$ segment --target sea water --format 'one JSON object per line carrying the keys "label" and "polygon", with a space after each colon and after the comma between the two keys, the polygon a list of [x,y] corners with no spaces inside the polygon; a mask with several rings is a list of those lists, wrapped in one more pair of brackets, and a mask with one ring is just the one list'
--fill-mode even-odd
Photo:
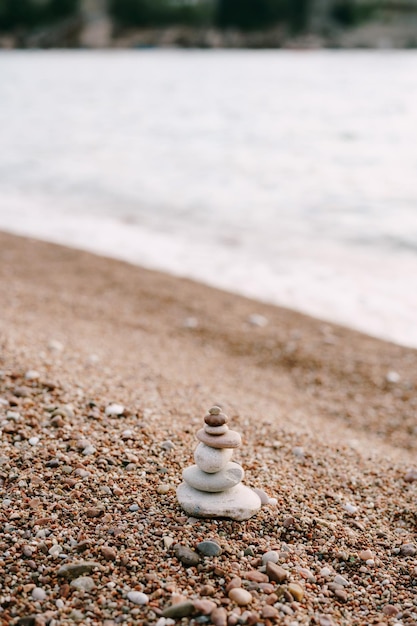
{"label": "sea water", "polygon": [[190,278],[347,325],[380,337],[417,347],[417,53],[413,51],[218,51],[135,50],[92,52],[87,51],[7,52],[0,53],[0,229],[90,250]]}

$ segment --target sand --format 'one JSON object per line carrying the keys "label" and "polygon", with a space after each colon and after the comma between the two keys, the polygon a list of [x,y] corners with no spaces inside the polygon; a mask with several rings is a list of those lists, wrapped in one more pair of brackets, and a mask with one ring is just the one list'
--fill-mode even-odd
{"label": "sand", "polygon": [[[266,305],[201,285],[63,247],[0,234],[0,373],[0,521],[0,620],[5,624],[169,624],[161,614],[176,602],[189,614],[181,623],[316,624],[417,624],[417,351],[391,344],[282,308]],[[245,484],[263,489],[277,504],[268,504],[249,522],[200,520],[188,517],[177,505],[175,494],[183,469],[191,462],[205,411],[216,402],[229,416],[229,425],[243,435],[243,445],[234,456],[245,468]],[[193,549],[204,540],[215,540],[223,551],[216,557],[199,556],[197,565],[183,566],[176,544]],[[281,583],[268,579],[261,557],[272,549],[288,578]],[[238,576],[237,584],[253,596],[249,605],[239,607],[225,587]],[[91,563],[78,571],[62,576],[60,567],[83,562]],[[106,408],[114,402],[124,407],[120,415],[106,415]],[[252,315],[264,316],[267,325],[253,324]]]}

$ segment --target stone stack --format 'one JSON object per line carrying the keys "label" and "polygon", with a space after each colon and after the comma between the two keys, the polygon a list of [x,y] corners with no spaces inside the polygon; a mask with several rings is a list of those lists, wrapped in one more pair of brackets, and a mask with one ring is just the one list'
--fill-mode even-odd
{"label": "stone stack", "polygon": [[186,468],[183,473],[183,483],[177,488],[177,498],[184,511],[190,515],[197,517],[220,518],[224,517],[240,521],[248,519],[254,515],[261,507],[261,501],[258,495],[251,489],[241,484],[244,474],[243,468],[237,463],[231,461],[233,450],[241,445],[241,435],[235,431],[230,430],[227,424],[228,419],[218,406],[213,406],[204,419],[204,427],[197,432],[197,438],[200,442],[195,451],[194,457],[196,464]]}

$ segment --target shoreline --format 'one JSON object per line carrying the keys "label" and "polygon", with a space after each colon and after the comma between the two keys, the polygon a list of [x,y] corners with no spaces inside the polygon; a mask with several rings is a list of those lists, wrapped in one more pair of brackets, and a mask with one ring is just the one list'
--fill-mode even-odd
{"label": "shoreline", "polygon": [[[417,484],[409,470],[415,468],[416,428],[417,351],[392,344],[282,308],[267,305],[200,284],[62,246],[0,233],[0,294],[2,298],[0,376],[2,522],[0,564],[4,573],[0,619],[11,625],[26,617],[34,624],[60,623],[107,624],[155,625],[169,605],[188,602],[189,622],[202,615],[201,600],[212,602],[233,622],[233,614],[250,621],[348,626],[359,622],[391,624],[393,619],[414,625],[417,568],[414,512]],[[246,523],[190,519],[179,508],[174,494],[184,467],[189,466],[204,411],[215,402],[223,405],[232,426],[243,434],[244,444],[237,456],[246,471],[245,484],[263,489],[278,502],[265,507]],[[298,600],[285,593],[287,583],[264,582],[261,557],[269,550],[276,551],[279,564],[303,591]],[[186,569],[174,554],[175,543],[195,549],[200,540],[214,540],[223,548],[220,557],[199,557],[198,565]],[[77,588],[57,574],[60,566],[82,561],[95,562],[87,576],[89,589]],[[240,607],[228,597],[224,586],[237,576],[253,596],[249,607]],[[125,407],[120,417],[106,415],[106,407],[113,402]],[[138,605],[128,599],[131,589],[146,595],[146,604]]]}

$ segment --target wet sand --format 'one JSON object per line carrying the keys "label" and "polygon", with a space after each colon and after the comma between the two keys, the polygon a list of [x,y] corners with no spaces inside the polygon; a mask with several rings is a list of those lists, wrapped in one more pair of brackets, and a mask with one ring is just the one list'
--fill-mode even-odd
{"label": "wet sand", "polygon": [[[417,623],[416,497],[417,477],[411,470],[417,467],[417,351],[391,344],[281,308],[269,306],[195,283],[63,247],[0,234],[1,357],[0,408],[2,443],[0,454],[1,507],[0,564],[3,574],[0,618],[6,624],[30,617],[24,624],[115,624],[165,624],[162,612],[174,602],[187,600],[190,613],[183,623],[205,623],[197,600],[204,598],[225,609],[207,618],[232,623],[329,624]],[[198,520],[185,516],[176,503],[175,488],[181,481],[181,470],[190,464],[204,413],[214,402],[222,406],[245,443],[236,455],[246,470],[245,484],[263,489],[278,503],[267,505],[249,522]],[[219,557],[201,557],[197,565],[186,569],[173,550],[177,543],[193,548],[204,539],[214,539],[223,549]],[[85,592],[57,573],[62,565],[91,560],[98,565],[85,575],[96,585]],[[279,564],[289,575],[284,584],[263,582],[262,555],[271,549],[277,552]],[[239,608],[228,596],[226,585],[237,575],[253,596],[250,605]],[[147,605],[136,605],[126,596],[132,589],[146,594]],[[106,407],[113,402],[125,407],[122,416],[106,416]],[[302,585],[303,597],[297,602],[288,590],[290,582]],[[253,315],[263,316],[268,324],[258,326]]]}

